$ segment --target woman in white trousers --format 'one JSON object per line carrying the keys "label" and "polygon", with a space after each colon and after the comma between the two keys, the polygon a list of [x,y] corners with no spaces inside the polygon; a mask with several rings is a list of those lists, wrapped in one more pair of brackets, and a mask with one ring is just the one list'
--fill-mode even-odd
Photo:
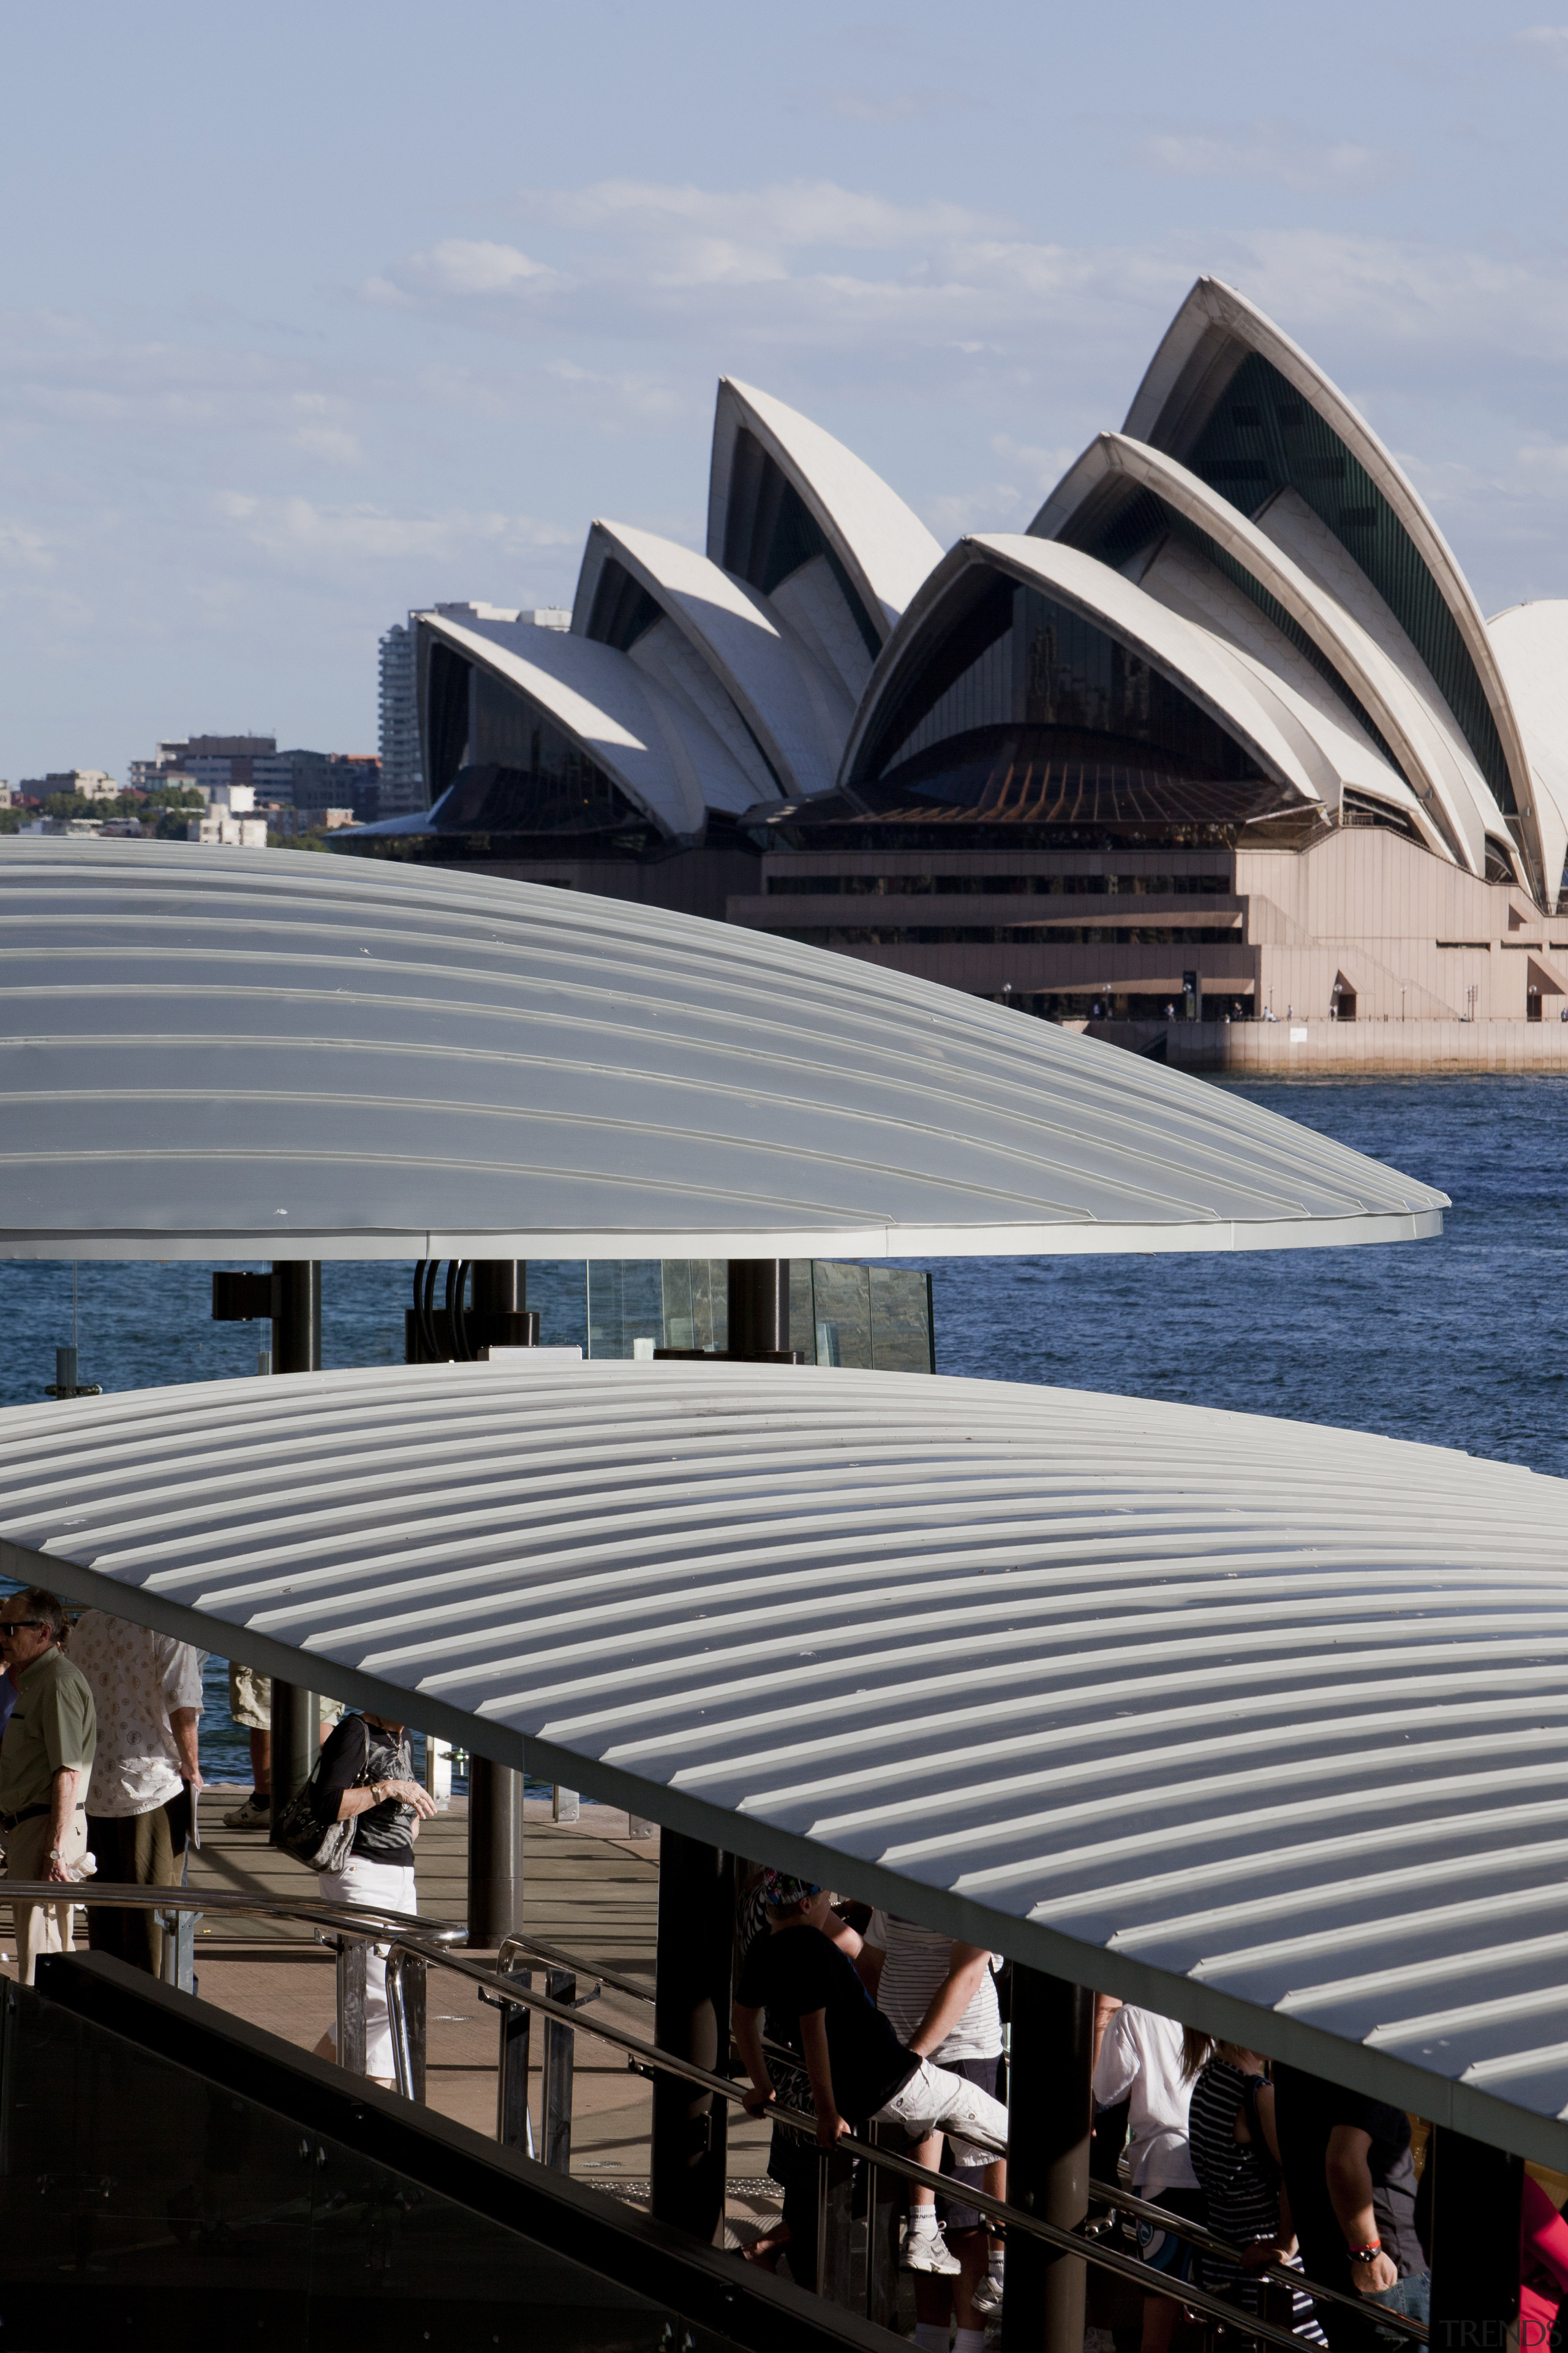
{"label": "woman in white trousers", "polygon": [[[417,1909],[413,1849],[421,1821],[436,1812],[435,1799],[412,1778],[412,1750],[404,1725],[368,1713],[345,1716],[322,1746],[319,1770],[312,1784],[312,1805],[323,1830],[335,1820],[353,1820],[353,1843],[342,1870],[318,1875],[323,1901],[415,1915]],[[390,2089],[395,2083],[395,2069],[385,1989],[385,1947],[373,1947],[366,1971],[366,2075]],[[316,2047],[316,2056],[336,2058],[337,2031],[335,2020]]]}

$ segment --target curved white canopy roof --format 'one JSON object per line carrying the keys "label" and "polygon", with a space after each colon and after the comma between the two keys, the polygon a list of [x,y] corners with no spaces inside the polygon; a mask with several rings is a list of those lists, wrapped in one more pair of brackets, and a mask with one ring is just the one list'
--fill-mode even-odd
{"label": "curved white canopy roof", "polygon": [[808,795],[827,789],[849,721],[849,702],[839,683],[800,651],[773,617],[766,598],[701,554],[651,533],[595,520],[585,549],[574,610],[573,634],[584,635],[592,613],[601,568],[612,557],[647,592],[713,673],[759,742],[785,791]]}
{"label": "curved white canopy roof", "polygon": [[7,837],[0,847],[0,1255],[29,1257],[866,1256],[1289,1247],[1416,1238],[1439,1231],[1446,1196],[1233,1095],[984,1001],[760,933],[545,886],[297,853]]}
{"label": "curved white canopy roof", "polygon": [[969,597],[975,570],[990,569],[1041,589],[1089,618],[1173,681],[1251,754],[1266,775],[1312,804],[1321,800],[1321,786],[1268,691],[1210,631],[1194,625],[1103,563],[1059,542],[1016,534],[973,534],[962,539],[928,579],[878,664],[846,751],[842,773],[849,780],[885,710],[895,701],[943,627],[949,604]]}
{"label": "curved white canopy roof", "polygon": [[210,1384],[12,1409],[0,1419],[0,1567],[416,1723],[720,1844],[794,1865],[943,1929],[1244,2041],[1559,2167],[1567,2165],[1568,1577],[1562,1547],[1568,1486],[1515,1467],[1345,1430],[1013,1384],[797,1368],[609,1364],[534,1369],[510,1365],[378,1370]]}
{"label": "curved white canopy roof", "polygon": [[715,564],[723,565],[738,435],[749,430],[792,482],[846,568],[883,639],[943,553],[940,543],[898,494],[856,454],[808,418],[771,396],[729,377],[721,380],[715,414],[708,523],[708,554]]}
{"label": "curved white canopy roof", "polygon": [[469,625],[433,612],[417,615],[418,625],[540,706],[666,832],[676,837],[700,835],[708,804],[726,793],[742,807],[747,781],[718,741],[695,715],[676,708],[617,650],[563,631],[501,622]]}
{"label": "curved white canopy roof", "polygon": [[1349,400],[1307,353],[1243,295],[1216,279],[1203,277],[1195,282],[1163,338],[1129,408],[1123,433],[1184,459],[1247,353],[1255,352],[1268,361],[1321,418],[1360,464],[1402,525],[1453,621],[1480,684],[1518,803],[1521,828],[1536,870],[1532,887],[1555,898],[1556,878],[1546,874],[1523,744],[1503,675],[1475,596],[1435,520],[1401,467]]}

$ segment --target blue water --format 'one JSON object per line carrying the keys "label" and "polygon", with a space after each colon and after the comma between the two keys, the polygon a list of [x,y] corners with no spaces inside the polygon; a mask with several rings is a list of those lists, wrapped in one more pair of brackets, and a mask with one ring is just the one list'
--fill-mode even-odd
{"label": "blue water", "polygon": [[[1440,1241],[1394,1247],[1241,1254],[938,1261],[932,1274],[939,1370],[1146,1396],[1346,1425],[1448,1445],[1568,1476],[1568,1079],[1535,1076],[1240,1084],[1230,1089],[1447,1190],[1455,1201]],[[252,1373],[268,1327],[210,1322],[210,1265],[82,1263],[76,1271],[80,1377],[116,1389]],[[0,1264],[0,1405],[36,1401],[54,1375],[54,1347],[71,1339],[72,1270],[68,1263]],[[329,1367],[400,1361],[411,1265],[330,1262],[323,1271],[323,1357]],[[578,1264],[530,1267],[530,1303],[542,1309],[544,1340],[582,1342],[587,1317],[583,1267]],[[244,1778],[244,1742],[228,1727],[218,1667],[204,1726],[204,1767],[214,1777]]]}

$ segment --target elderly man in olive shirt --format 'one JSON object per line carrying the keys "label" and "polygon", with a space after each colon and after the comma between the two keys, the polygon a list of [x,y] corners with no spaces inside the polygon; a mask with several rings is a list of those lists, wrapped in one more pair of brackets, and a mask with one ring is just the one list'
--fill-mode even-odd
{"label": "elderly man in olive shirt", "polygon": [[[86,1848],[85,1802],[96,1746],[95,1708],[88,1681],[63,1653],[65,1617],[59,1599],[41,1588],[32,1587],[18,1594],[0,1597],[0,1664],[7,1667],[18,1695],[0,1745],[0,1832],[5,1842],[6,1878],[56,1883],[68,1889]],[[68,1894],[58,1902],[14,1905],[19,1972],[31,1986],[39,1953],[73,1949],[71,1901]]]}

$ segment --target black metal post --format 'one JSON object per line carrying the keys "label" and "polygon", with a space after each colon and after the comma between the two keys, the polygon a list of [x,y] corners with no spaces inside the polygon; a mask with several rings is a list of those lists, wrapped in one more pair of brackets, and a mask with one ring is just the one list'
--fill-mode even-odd
{"label": "black metal post", "polygon": [[478,1315],[522,1314],[526,1310],[526,1262],[514,1261],[475,1261],[472,1269],[473,1312]]}
{"label": "black metal post", "polygon": [[[574,2073],[574,2030],[561,2021],[548,2017],[545,2021],[542,2104],[542,2162],[552,2170],[570,2174]],[[576,2002],[576,1977],[564,1968],[550,1968],[544,1975],[547,1997],[569,2007]]]}
{"label": "black metal post", "polygon": [[1444,2126],[1434,2130],[1425,2164],[1432,2172],[1430,2347],[1436,2353],[1501,2353],[1520,2307],[1520,2221],[1524,2166],[1521,2158]]}
{"label": "black metal post", "polygon": [[[1010,2202],[1062,2229],[1081,2223],[1088,2211],[1094,1999],[1092,1991],[1015,1963],[1013,1968],[1009,2091],[1008,2195]],[[1081,2353],[1085,2327],[1085,2266],[1016,2232],[1009,2236],[1002,2353]]]}
{"label": "black metal post", "polygon": [[[728,2063],[734,1927],[734,1859],[666,1828],[661,1836],[655,2003],[655,2039],[659,2048],[716,2073]],[[724,2211],[727,2108],[710,2094],[676,2078],[659,2075],[654,2084],[651,2192],[653,2216],[710,2243],[720,2243]]]}
{"label": "black metal post", "polygon": [[[497,2139],[500,2145],[530,2157],[535,2153],[528,2105],[531,2012],[521,2005],[502,2004],[500,2015]],[[524,1989],[532,1989],[532,1976],[514,1954],[509,1972]]]}
{"label": "black metal post", "polygon": [[321,1369],[321,1270],[320,1261],[274,1261],[272,1269],[272,1370],[274,1374],[307,1372]]}
{"label": "black metal post", "polygon": [[757,1359],[789,1349],[789,1261],[785,1260],[731,1260],[728,1263],[728,1354],[732,1357]]}
{"label": "black metal post", "polygon": [[273,1678],[271,1686],[270,1780],[270,1841],[276,1843],[277,1826],[284,1808],[309,1778],[320,1746],[320,1710],[318,1695]]}
{"label": "black metal post", "polygon": [[499,1948],[507,1936],[522,1931],[524,1883],[522,1776],[485,1757],[469,1757],[468,1811],[468,1919],[469,1945],[483,1949]]}

